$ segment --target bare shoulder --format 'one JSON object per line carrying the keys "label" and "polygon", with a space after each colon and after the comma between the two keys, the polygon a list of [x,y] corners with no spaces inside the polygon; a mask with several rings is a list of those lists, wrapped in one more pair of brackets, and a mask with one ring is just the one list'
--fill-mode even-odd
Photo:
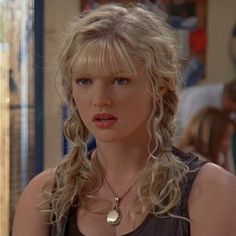
{"label": "bare shoulder", "polygon": [[236,229],[236,225],[234,221],[236,213],[236,177],[227,171],[218,166],[214,164],[208,163],[203,166],[199,172],[193,185],[190,195],[188,203],[189,209],[190,225],[191,231],[191,236],[195,236],[199,235],[204,236],[219,236],[224,235],[231,236],[235,235]]}
{"label": "bare shoulder", "polygon": [[49,218],[47,214],[40,211],[38,206],[46,200],[46,196],[45,192],[51,190],[54,173],[54,169],[49,169],[44,171],[33,178],[25,188],[21,195],[17,205],[14,219],[13,232],[13,236],[33,235],[37,236],[38,235],[42,236],[43,235],[48,235],[48,230],[49,230],[48,226]]}
{"label": "bare shoulder", "polygon": [[212,191],[215,187],[220,188],[218,187],[223,188],[225,189],[230,188],[232,191],[236,189],[232,189],[233,185],[235,187],[236,182],[236,178],[233,174],[228,171],[225,170],[219,166],[212,163],[207,163],[202,167],[197,176],[194,184],[193,189],[197,187],[206,187],[211,189]]}
{"label": "bare shoulder", "polygon": [[54,176],[54,170],[52,169],[48,169],[35,176],[24,189],[22,194],[19,200],[19,204],[26,199],[34,201],[38,199],[41,200],[46,200],[44,192],[47,191],[51,191],[53,178]]}

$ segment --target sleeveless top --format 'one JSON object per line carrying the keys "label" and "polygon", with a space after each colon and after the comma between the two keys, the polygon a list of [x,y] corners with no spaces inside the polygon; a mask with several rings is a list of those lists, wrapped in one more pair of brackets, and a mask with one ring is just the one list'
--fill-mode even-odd
{"label": "sleeveless top", "polygon": [[[187,220],[169,216],[165,215],[157,217],[150,213],[138,227],[133,231],[127,234],[121,236],[156,236],[154,235],[163,236],[190,236],[190,225]],[[172,213],[178,216],[189,218],[188,209],[188,199],[192,186],[201,166],[208,162],[204,161],[198,159],[198,157],[191,153],[185,153],[173,147],[172,152],[175,155],[189,167],[190,172],[187,173],[186,177],[186,181],[183,182],[181,187],[182,191],[181,198],[179,204],[173,209]],[[66,214],[61,223],[61,229],[58,234],[55,223],[51,227],[51,236],[85,236],[79,230],[77,226],[77,221],[76,217],[77,213],[77,208],[71,207],[69,211]]]}

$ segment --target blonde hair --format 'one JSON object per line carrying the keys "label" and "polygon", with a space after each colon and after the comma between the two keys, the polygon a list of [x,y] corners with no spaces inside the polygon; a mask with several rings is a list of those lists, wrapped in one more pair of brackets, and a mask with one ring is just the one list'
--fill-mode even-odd
{"label": "blonde hair", "polygon": [[[71,78],[72,68],[76,62],[76,68],[81,74],[93,68],[93,73],[102,74],[117,70],[116,66],[121,64],[123,70],[137,75],[137,64],[142,66],[152,86],[153,110],[147,128],[151,139],[157,141],[154,151],[149,148],[150,154],[147,164],[141,174],[138,183],[138,197],[133,205],[141,204],[144,208],[153,205],[153,215],[170,214],[172,209],[178,204],[181,196],[180,184],[187,171],[187,166],[171,153],[172,141],[174,130],[174,116],[176,112],[178,100],[177,91],[179,80],[179,67],[177,61],[175,42],[168,25],[151,12],[140,5],[130,5],[125,7],[117,4],[108,4],[101,6],[95,10],[88,13],[83,13],[79,19],[73,24],[67,36],[58,59],[58,71],[57,75],[62,84],[64,95],[71,109],[71,115],[65,123],[65,134],[75,147],[71,152],[56,169],[54,183],[54,188],[49,199],[51,218],[59,224],[65,213],[72,206],[76,205],[79,198],[79,205],[86,205],[86,200],[94,194],[100,188],[102,181],[101,172],[88,157],[86,145],[89,136],[89,132],[83,123],[78,112],[72,96]],[[160,89],[163,85],[168,90],[161,98]]]}

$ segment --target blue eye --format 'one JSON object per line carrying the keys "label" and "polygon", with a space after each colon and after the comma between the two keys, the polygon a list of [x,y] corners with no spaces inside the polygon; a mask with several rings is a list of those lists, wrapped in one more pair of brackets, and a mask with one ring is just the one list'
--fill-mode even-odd
{"label": "blue eye", "polygon": [[124,85],[129,83],[131,81],[129,79],[125,78],[115,78],[114,80],[114,84],[120,85]]}
{"label": "blue eye", "polygon": [[90,84],[91,84],[91,79],[85,78],[78,78],[80,79],[76,79],[75,82],[77,84],[80,86],[86,86]]}

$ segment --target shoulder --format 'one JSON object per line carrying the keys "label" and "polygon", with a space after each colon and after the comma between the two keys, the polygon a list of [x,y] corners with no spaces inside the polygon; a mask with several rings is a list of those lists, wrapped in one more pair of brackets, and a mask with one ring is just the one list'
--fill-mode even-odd
{"label": "shoulder", "polygon": [[230,192],[225,192],[227,193],[222,195],[228,196],[229,194],[232,195],[232,193],[236,194],[236,177],[229,172],[225,170],[219,166],[209,162],[209,163],[206,164],[200,169],[195,181],[192,192],[190,196],[194,197],[195,194],[200,190],[209,190],[201,193],[209,194],[210,195],[214,191],[219,191],[219,189],[224,190],[230,190]]}
{"label": "shoulder", "polygon": [[215,236],[219,236],[224,235],[233,236],[236,231],[236,228],[234,220],[234,214],[236,214],[236,180],[235,176],[226,171],[220,167],[216,165],[211,163],[207,163],[202,167],[198,173],[194,183],[192,187],[188,201],[190,222],[191,234],[193,236],[200,235]]}
{"label": "shoulder", "polygon": [[49,218],[47,214],[40,212],[38,206],[42,203],[48,199],[44,193],[46,191],[51,191],[54,174],[54,169],[49,169],[44,171],[33,178],[25,188],[22,193],[17,205],[14,219],[13,232],[13,236],[34,235],[41,235],[45,234],[45,236],[48,229],[47,223],[49,222]]}
{"label": "shoulder", "polygon": [[190,116],[191,118],[192,113],[199,109],[200,108],[206,103],[208,95],[208,93],[204,86],[203,85],[199,85],[197,86],[193,86],[182,90],[179,97],[179,112],[183,112],[189,115],[190,113],[191,115]]}
{"label": "shoulder", "polygon": [[31,197],[32,197],[31,193],[34,193],[40,197],[41,193],[44,191],[50,191],[51,189],[54,176],[54,169],[48,169],[44,171],[35,176],[28,184],[24,189],[22,194],[21,197],[22,198],[26,197],[28,194],[30,198]]}
{"label": "shoulder", "polygon": [[181,92],[180,93],[180,98],[183,97],[181,98],[196,96],[194,95],[200,93],[198,92],[202,93],[200,92],[204,91],[204,89],[202,85],[194,85],[196,86],[186,87],[188,88],[183,88]]}
{"label": "shoulder", "polygon": [[204,98],[210,96],[208,95],[213,93],[215,94],[220,93],[218,94],[222,93],[223,89],[223,84],[202,84],[200,85],[193,86],[183,89],[182,92],[180,94],[180,100],[181,98],[183,99],[188,98],[193,99],[197,98],[197,99],[201,100]]}

